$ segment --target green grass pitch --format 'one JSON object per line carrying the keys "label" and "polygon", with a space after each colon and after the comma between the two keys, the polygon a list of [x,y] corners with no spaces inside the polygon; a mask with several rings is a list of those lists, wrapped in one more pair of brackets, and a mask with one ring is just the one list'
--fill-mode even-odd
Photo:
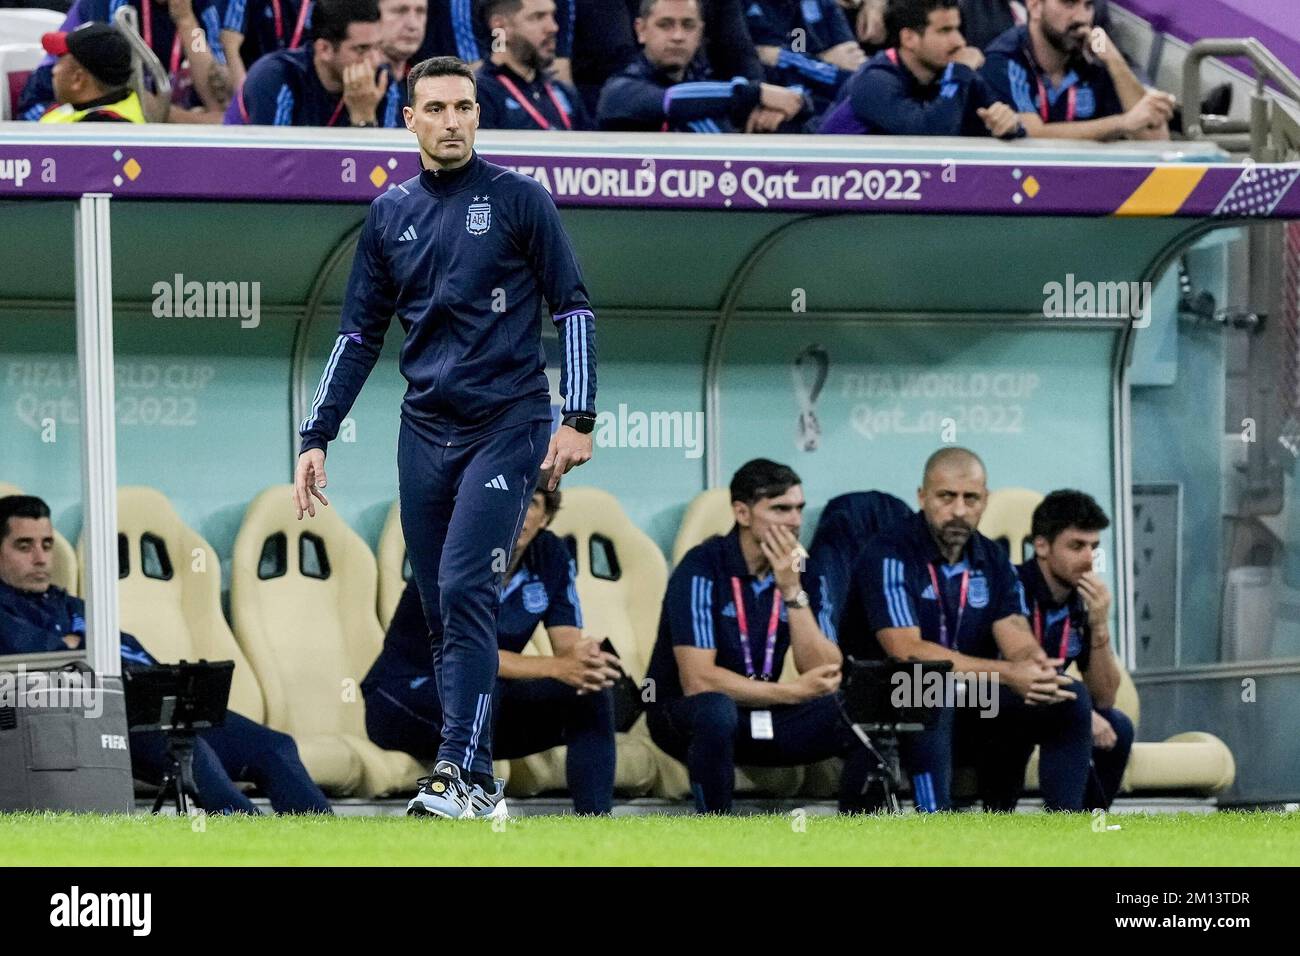
{"label": "green grass pitch", "polygon": [[1226,812],[1213,814],[1111,815],[1098,822],[1088,815],[978,814],[852,818],[787,815],[710,818],[658,815],[589,819],[531,816],[502,822],[394,817],[286,818],[99,816],[63,814],[0,814],[0,865],[420,865],[451,858],[481,865],[863,865],[1196,866],[1295,865],[1300,862],[1300,814]]}

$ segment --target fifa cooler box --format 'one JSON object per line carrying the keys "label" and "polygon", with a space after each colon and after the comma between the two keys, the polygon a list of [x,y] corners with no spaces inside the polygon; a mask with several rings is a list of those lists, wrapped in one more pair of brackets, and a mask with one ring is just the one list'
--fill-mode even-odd
{"label": "fifa cooler box", "polygon": [[38,654],[0,657],[0,811],[33,810],[113,812],[131,813],[135,807],[128,736],[122,678],[94,676],[79,654]]}

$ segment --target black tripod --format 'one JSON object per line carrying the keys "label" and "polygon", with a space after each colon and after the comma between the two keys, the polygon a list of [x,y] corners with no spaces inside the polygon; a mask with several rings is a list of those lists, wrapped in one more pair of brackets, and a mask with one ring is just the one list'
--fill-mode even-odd
{"label": "black tripod", "polygon": [[198,801],[198,790],[193,774],[193,755],[196,737],[196,730],[177,728],[166,732],[168,738],[167,749],[171,764],[162,779],[161,787],[153,805],[152,813],[157,814],[170,794],[178,816],[187,816],[189,812],[189,800]]}
{"label": "black tripod", "polygon": [[914,732],[924,729],[922,725],[913,723],[850,723],[855,735],[873,758],[874,763],[868,770],[861,796],[863,809],[880,810],[890,813],[902,813],[901,805],[898,795],[902,782],[900,762],[898,732]]}

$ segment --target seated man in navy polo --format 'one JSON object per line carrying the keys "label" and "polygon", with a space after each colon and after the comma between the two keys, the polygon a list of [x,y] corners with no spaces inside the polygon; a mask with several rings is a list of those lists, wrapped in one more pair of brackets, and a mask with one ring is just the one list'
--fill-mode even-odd
{"label": "seated man in navy polo", "polygon": [[1135,736],[1132,721],[1113,706],[1122,675],[1110,645],[1109,614],[1112,601],[1109,590],[1093,569],[1093,555],[1100,542],[1100,533],[1110,525],[1108,517],[1092,497],[1076,490],[1060,490],[1049,493],[1034,511],[1031,527],[1035,556],[1017,568],[1026,595],[1033,632],[1048,656],[1062,660],[1064,668],[1076,661],[1092,702],[1092,769],[1085,794],[1085,809],[1108,809],[1119,789]]}
{"label": "seated man in navy polo", "polygon": [[873,537],[854,571],[841,628],[846,653],[860,659],[952,661],[954,672],[974,676],[973,682],[956,682],[942,704],[937,725],[928,731],[900,734],[902,763],[911,776],[914,799],[919,810],[950,810],[954,755],[963,766],[972,761],[979,775],[979,792],[987,810],[1011,811],[1020,796],[1026,766],[1035,743],[1041,746],[1040,787],[1047,809],[1081,810],[1091,754],[1091,703],[1084,685],[1056,672],[1062,662],[1045,654],[1029,627],[1022,586],[1005,551],[975,530],[987,502],[986,472],[980,458],[966,449],[947,446],[928,459],[918,494],[921,511]]}
{"label": "seated man in navy polo", "polygon": [[1120,51],[1102,29],[1094,26],[1094,0],[1027,0],[1028,23],[1009,29],[988,46],[982,74],[999,98],[1013,105],[1029,136],[1103,141],[1119,139],[1169,139],[1168,124],[1176,104],[1172,95],[1145,87],[1129,67]]}
{"label": "seated man in navy polo", "polygon": [[704,27],[698,0],[641,0],[641,14],[633,23],[642,50],[636,59],[606,81],[599,100],[597,119],[600,130],[708,132],[778,132],[784,123],[798,120],[811,111],[811,102],[801,91],[737,77],[727,81],[712,81],[701,47]]}
{"label": "seated man in navy polo", "polygon": [[382,66],[380,14],[376,0],[316,0],[312,9],[311,41],[302,49],[284,50],[263,56],[250,69],[242,87],[236,92],[224,117],[225,124],[326,127],[404,127],[401,111],[394,105],[402,92],[394,87],[388,70]]}
{"label": "seated man in navy polo", "polygon": [[483,0],[480,10],[494,37],[491,57],[477,70],[476,77],[481,129],[585,130],[593,128],[584,103],[572,86],[551,76],[550,71],[555,61],[558,30],[555,0]]}
{"label": "seated man in navy polo", "polygon": [[887,30],[893,46],[878,53],[848,81],[840,99],[826,114],[816,131],[831,134],[867,134],[969,136],[991,135],[1008,139],[1024,135],[1019,119],[1007,102],[1002,102],[977,72],[984,56],[976,49],[966,45],[961,33],[958,0],[890,0],[885,12]]}
{"label": "seated man in navy polo", "polygon": [[[732,808],[735,765],[798,766],[837,755],[849,757],[841,781],[841,807],[854,805],[864,786],[866,750],[856,742],[837,701],[842,662],[824,579],[804,557],[798,541],[805,501],[799,477],[788,467],[762,458],[743,464],[729,485],[736,524],[727,535],[712,537],[686,553],[670,577],[648,675],[648,727],[656,745],[687,765],[698,811],[727,814]],[[793,682],[779,682],[788,650],[800,675]]]}
{"label": "seated man in navy polo", "polygon": [[[54,538],[49,508],[40,497],[16,495],[0,498],[0,655],[36,653],[84,648],[85,636],[85,602],[50,583]],[[232,778],[256,783],[278,813],[332,812],[330,804],[302,766],[294,739],[228,710],[223,725],[198,732],[192,761],[200,808],[212,813],[259,813],[247,796],[232,782]],[[165,734],[158,732],[131,732],[128,737],[134,777],[158,785],[171,764]],[[121,633],[121,660],[126,667],[158,663],[131,634]]]}
{"label": "seated man in navy polo", "polygon": [[[535,491],[505,574],[498,625],[499,669],[493,708],[493,754],[498,759],[516,759],[566,744],[566,776],[577,814],[604,814],[611,810],[615,768],[614,708],[611,687],[619,675],[617,658],[601,650],[599,641],[583,636],[573,560],[563,542],[546,528],[561,504],[560,491]],[[414,580],[406,586],[385,638],[383,650],[363,682],[368,736],[381,747],[405,751],[423,760],[436,759],[443,715],[431,659],[431,637]],[[555,656],[522,654],[539,623],[545,626]]]}
{"label": "seated man in navy polo", "polygon": [[225,0],[221,18],[220,39],[229,66],[231,83],[236,88],[244,82],[249,67],[262,57],[281,50],[298,48],[309,41],[313,0]]}
{"label": "seated man in navy polo", "polygon": [[742,0],[745,7],[746,23],[769,82],[782,86],[800,86],[812,93],[815,111],[820,112],[828,107],[850,75],[864,63],[865,57],[843,11],[836,0]]}

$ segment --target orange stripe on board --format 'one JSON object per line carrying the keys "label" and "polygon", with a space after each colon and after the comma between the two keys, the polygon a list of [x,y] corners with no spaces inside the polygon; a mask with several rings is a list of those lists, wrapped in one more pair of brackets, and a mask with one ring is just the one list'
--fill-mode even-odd
{"label": "orange stripe on board", "polygon": [[1154,169],[1142,183],[1115,212],[1115,216],[1168,216],[1177,212],[1206,174],[1208,166],[1167,166]]}

